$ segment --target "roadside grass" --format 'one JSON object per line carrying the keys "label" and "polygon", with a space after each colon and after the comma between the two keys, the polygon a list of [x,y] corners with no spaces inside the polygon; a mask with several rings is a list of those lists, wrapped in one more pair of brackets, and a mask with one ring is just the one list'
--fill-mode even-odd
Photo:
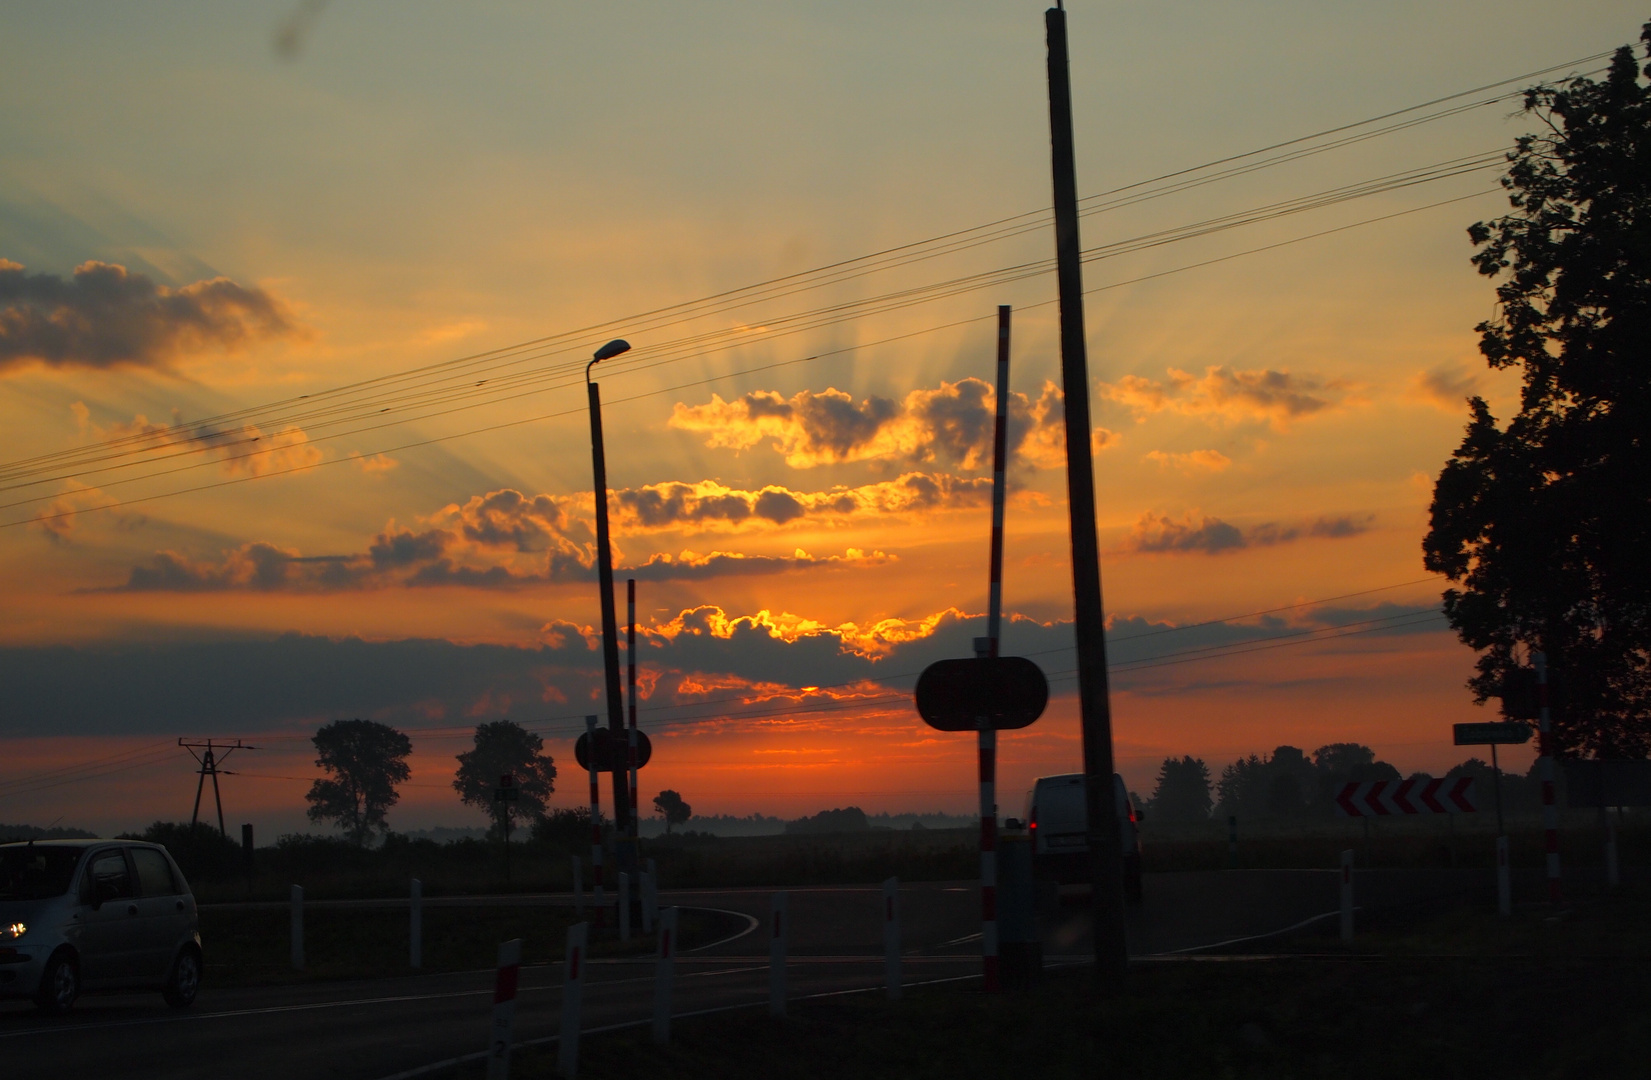
{"label": "roadside grass", "polygon": [[[581,1045],[580,1075],[590,1080],[642,1076],[657,1080],[694,1080],[740,1076],[814,1078],[1128,1077],[1134,1080],[1428,1076],[1522,1078],[1644,1077],[1651,1069],[1651,904],[1643,896],[1586,902],[1555,918],[1544,908],[1523,909],[1507,920],[1481,910],[1453,909],[1369,935],[1349,949],[1311,936],[1287,944],[1304,955],[1228,956],[1136,964],[1117,995],[1097,997],[1088,970],[1049,971],[1035,993],[987,998],[969,983],[909,989],[904,1000],[890,1003],[877,993],[792,1002],[790,1017],[776,1021],[759,1008],[678,1020],[669,1047],[653,1044],[645,1027],[585,1038]],[[554,1046],[515,1055],[511,1075],[524,1080],[556,1076]],[[482,1077],[479,1062],[458,1075]]]}
{"label": "roadside grass", "polygon": [[[285,899],[291,884],[303,885],[310,899],[405,897],[410,877],[421,878],[426,896],[562,892],[572,888],[571,852],[537,844],[513,844],[510,881],[505,880],[502,846],[477,840],[441,845],[426,841],[401,841],[370,851],[331,841],[258,849],[251,884],[231,866],[195,866],[179,855],[199,899],[205,902]],[[971,880],[978,875],[978,831],[971,829],[930,829],[799,836],[718,837],[694,835],[643,840],[639,855],[657,860],[661,888],[800,887],[876,883],[893,874],[908,882]],[[1340,851],[1354,848],[1361,868],[1491,867],[1495,837],[1481,823],[1462,822],[1454,835],[1443,818],[1377,821],[1366,839],[1361,821],[1241,822],[1236,866],[1251,869],[1326,869],[1338,865]],[[1225,824],[1179,825],[1148,821],[1142,828],[1144,869],[1150,873],[1226,869],[1230,865]],[[1597,869],[1603,865],[1602,833],[1592,815],[1572,811],[1559,835],[1565,866]],[[1509,817],[1512,863],[1517,867],[1541,866],[1544,840],[1539,818]],[[1619,834],[1620,857],[1625,866],[1651,865],[1651,824],[1629,819]]]}
{"label": "roadside grass", "polygon": [[[523,941],[523,964],[561,963],[568,929],[577,920],[572,909],[547,906],[424,907],[423,966],[417,973],[409,967],[409,915],[406,908],[306,908],[304,925],[306,970],[296,971],[290,965],[290,913],[282,908],[204,908],[199,912],[208,986],[250,986],[483,969],[494,966],[499,943],[519,936]],[[684,948],[695,948],[744,929],[746,921],[714,912],[685,909],[680,914],[679,932]],[[648,955],[655,950],[654,940],[634,924],[632,941],[620,944],[610,911],[607,930],[595,936],[590,950],[594,956]]]}

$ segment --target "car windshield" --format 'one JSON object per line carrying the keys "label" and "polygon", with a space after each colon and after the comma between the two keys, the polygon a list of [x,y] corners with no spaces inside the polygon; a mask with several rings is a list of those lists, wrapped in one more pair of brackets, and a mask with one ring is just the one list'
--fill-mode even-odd
{"label": "car windshield", "polygon": [[36,900],[60,896],[68,891],[81,853],[80,849],[35,845],[0,849],[0,900]]}

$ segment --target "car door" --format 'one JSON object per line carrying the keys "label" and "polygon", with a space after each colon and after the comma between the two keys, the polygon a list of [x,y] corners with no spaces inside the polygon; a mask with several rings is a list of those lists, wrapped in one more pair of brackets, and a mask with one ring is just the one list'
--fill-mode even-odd
{"label": "car door", "polygon": [[134,846],[128,850],[136,874],[138,915],[135,930],[134,975],[147,981],[160,982],[168,972],[177,949],[185,937],[189,921],[185,901],[166,856],[159,849]]}
{"label": "car door", "polygon": [[81,924],[78,946],[83,984],[88,986],[124,983],[134,978],[137,968],[139,910],[134,877],[124,849],[116,847],[96,851],[90,856],[82,877],[81,905],[75,917]]}

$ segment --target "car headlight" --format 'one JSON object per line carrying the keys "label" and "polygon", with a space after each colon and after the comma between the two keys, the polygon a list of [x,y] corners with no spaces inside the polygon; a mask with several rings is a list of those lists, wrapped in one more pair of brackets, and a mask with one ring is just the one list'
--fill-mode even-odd
{"label": "car headlight", "polygon": [[15,940],[21,938],[27,932],[27,926],[21,922],[14,922],[14,923],[0,927],[0,940]]}

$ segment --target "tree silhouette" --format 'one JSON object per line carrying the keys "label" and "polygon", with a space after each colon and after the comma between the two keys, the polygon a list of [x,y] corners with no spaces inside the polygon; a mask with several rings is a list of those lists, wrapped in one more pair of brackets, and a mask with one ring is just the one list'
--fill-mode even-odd
{"label": "tree silhouette", "polygon": [[410,770],[404,759],[412,752],[409,737],[391,726],[367,720],[353,719],[329,723],[318,730],[312,740],[318,754],[316,764],[330,774],[328,778],[315,780],[305,798],[310,804],[307,814],[311,822],[334,821],[354,844],[366,846],[375,833],[387,832],[386,813],[400,798],[395,786],[409,779]]}
{"label": "tree silhouette", "polygon": [[[1492,369],[1519,368],[1524,382],[1520,409],[1504,428],[1481,397],[1471,398],[1467,434],[1436,482],[1424,563],[1455,583],[1443,595],[1445,612],[1462,641],[1480,653],[1470,687],[1480,703],[1525,680],[1532,650],[1543,651],[1564,692],[1554,716],[1549,753],[1644,757],[1651,748],[1651,433],[1651,90],[1643,81],[1631,47],[1619,48],[1603,81],[1580,78],[1526,92],[1525,108],[1545,129],[1517,140],[1505,179],[1513,213],[1469,229],[1479,272],[1497,279],[1498,314],[1478,326],[1481,352]],[[1640,36],[1651,47],[1651,23]]]}
{"label": "tree silhouette", "polygon": [[673,825],[682,824],[688,821],[692,814],[691,806],[685,802],[679,793],[670,789],[665,789],[655,796],[654,801],[655,812],[664,817],[666,824],[666,831],[668,835]]}
{"label": "tree silhouette", "polygon": [[1195,822],[1208,820],[1212,806],[1210,772],[1204,760],[1185,756],[1181,759],[1167,758],[1163,761],[1151,801],[1151,811],[1154,819],[1169,822]]}
{"label": "tree silhouette", "polygon": [[[453,785],[464,804],[478,807],[488,814],[491,824],[490,835],[503,836],[506,807],[517,816],[536,823],[546,815],[546,799],[553,793],[557,771],[552,756],[543,753],[543,739],[512,721],[502,720],[477,725],[473,749],[457,756],[458,766]],[[518,801],[511,803],[495,801],[494,794],[503,774],[513,774],[519,794]]]}

